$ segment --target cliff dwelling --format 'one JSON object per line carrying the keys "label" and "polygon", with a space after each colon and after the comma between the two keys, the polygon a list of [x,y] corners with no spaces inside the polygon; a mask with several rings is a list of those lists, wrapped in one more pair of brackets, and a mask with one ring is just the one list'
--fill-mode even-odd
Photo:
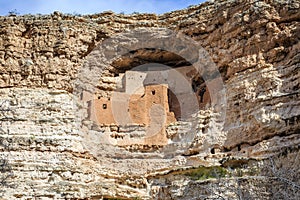
{"label": "cliff dwelling", "polygon": [[[170,138],[167,133],[168,127],[178,123],[186,121],[201,109],[206,110],[210,105],[210,93],[206,87],[205,82],[196,69],[189,63],[179,56],[173,53],[161,50],[153,49],[140,49],[129,53],[111,64],[115,68],[110,68],[102,74],[100,78],[101,86],[100,91],[94,95],[93,100],[89,101],[89,119],[94,122],[96,126],[102,127],[108,127],[105,132],[110,134],[110,137],[114,139],[114,143],[119,146],[141,145],[144,146],[162,146],[167,145]],[[159,61],[161,63],[151,63]]]}
{"label": "cliff dwelling", "polygon": [[[146,78],[146,74],[142,72],[128,71],[125,74],[125,92],[114,92],[111,98],[99,97],[89,103],[90,118],[100,126],[123,125],[141,126],[146,128],[146,140],[134,142],[130,141],[126,142],[119,142],[118,145],[128,145],[128,143],[136,143],[150,145],[163,145],[167,144],[167,140],[165,128],[170,124],[176,122],[176,118],[174,112],[171,112],[169,107],[170,99],[168,85],[164,84],[147,85],[143,86],[143,82]],[[172,105],[175,105],[174,101]]]}

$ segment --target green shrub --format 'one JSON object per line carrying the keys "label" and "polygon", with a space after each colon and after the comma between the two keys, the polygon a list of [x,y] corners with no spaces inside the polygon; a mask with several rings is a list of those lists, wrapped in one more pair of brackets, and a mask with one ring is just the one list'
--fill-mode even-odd
{"label": "green shrub", "polygon": [[185,175],[191,177],[191,179],[196,180],[203,180],[213,178],[221,178],[225,177],[228,173],[227,170],[221,167],[215,166],[217,167],[200,167],[196,169],[193,169],[187,172]]}

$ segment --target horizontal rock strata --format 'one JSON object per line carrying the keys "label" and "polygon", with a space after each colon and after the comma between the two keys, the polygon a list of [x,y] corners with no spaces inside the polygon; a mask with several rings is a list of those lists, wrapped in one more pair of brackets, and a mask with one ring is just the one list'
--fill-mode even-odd
{"label": "horizontal rock strata", "polygon": [[[0,113],[1,161],[4,165],[1,175],[4,184],[0,191],[3,199],[40,199],[110,199],[114,198],[127,199],[189,199],[198,198],[200,194],[196,192],[204,184],[185,174],[200,166],[211,167],[220,166],[226,168],[242,162],[247,163],[269,157],[286,151],[299,152],[300,136],[300,20],[300,1],[288,1],[272,0],[264,1],[250,0],[244,1],[238,0],[228,1],[219,0],[190,7],[186,9],[160,15],[150,14],[139,14],[125,15],[108,12],[93,15],[75,16],[55,12],[49,15],[0,16]],[[87,104],[79,104],[74,96],[75,92],[74,83],[93,52],[106,40],[121,32],[139,29],[164,28],[188,36],[204,48],[220,72],[226,92],[226,116],[223,127],[219,128],[218,113],[210,104],[203,105],[193,118],[197,120],[196,136],[190,145],[181,140],[189,131],[189,121],[179,121],[166,127],[166,134],[171,143],[165,147],[158,145],[136,145],[120,146],[114,145],[114,141],[126,134],[138,135],[146,129],[138,126],[95,126],[91,121],[78,119],[78,112],[85,119],[87,115]],[[149,49],[144,49],[128,53],[108,66],[103,66],[103,74],[98,80],[97,94],[108,98],[118,86],[119,75],[135,66],[147,63],[158,63],[174,67],[192,67],[188,61],[172,52]],[[205,84],[203,79],[193,77],[198,90]],[[210,102],[209,97],[205,97],[205,101]],[[185,151],[175,151],[184,147]],[[236,183],[228,181],[228,185]],[[210,76],[209,81],[215,80]],[[83,133],[88,129],[88,134]]]}

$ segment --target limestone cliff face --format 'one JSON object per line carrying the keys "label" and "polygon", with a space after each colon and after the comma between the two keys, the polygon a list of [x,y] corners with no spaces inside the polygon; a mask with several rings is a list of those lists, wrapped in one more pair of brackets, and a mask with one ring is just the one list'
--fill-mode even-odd
{"label": "limestone cliff face", "polygon": [[[0,106],[1,159],[7,166],[1,175],[5,183],[1,189],[3,199],[19,198],[24,199],[38,198],[45,199],[83,199],[87,198],[102,199],[116,198],[127,199],[137,198],[146,199],[192,199],[200,196],[197,192],[203,183],[195,181],[184,175],[188,169],[202,166],[209,167],[227,167],[236,161],[260,160],[288,149],[299,154],[300,134],[300,5],[299,1],[289,1],[271,0],[267,1],[241,0],[225,1],[219,0],[212,3],[205,3],[182,10],[159,15],[150,14],[122,15],[109,12],[86,16],[71,16],[56,12],[50,15],[32,15],[0,17]],[[105,40],[125,31],[135,30],[139,28],[165,28],[190,37],[204,48],[220,72],[226,93],[226,115],[224,124],[220,129],[217,119],[218,111],[207,105],[203,105],[194,119],[198,120],[196,136],[186,151],[175,151],[185,143],[179,139],[190,130],[186,128],[186,122],[180,120],[165,129],[172,144],[167,150],[176,154],[162,154],[159,145],[149,146],[131,145],[119,147],[114,141],[125,134],[142,134],[144,128],[137,126],[103,126],[97,127],[89,120],[78,121],[78,113],[87,118],[87,104],[79,105],[74,96],[76,89],[74,85],[84,67],[92,66],[95,53]],[[189,69],[190,63],[172,52],[148,49],[128,53],[109,66],[103,66],[103,71],[98,80],[97,95],[108,97],[117,87],[119,75],[135,66],[149,62],[181,67]],[[108,140],[113,133],[115,137],[108,143],[102,142]],[[197,80],[197,86],[204,85],[203,81]],[[135,42],[123,37],[125,43]],[[209,97],[205,97],[203,102],[208,102]],[[207,91],[212,95],[213,91]]]}

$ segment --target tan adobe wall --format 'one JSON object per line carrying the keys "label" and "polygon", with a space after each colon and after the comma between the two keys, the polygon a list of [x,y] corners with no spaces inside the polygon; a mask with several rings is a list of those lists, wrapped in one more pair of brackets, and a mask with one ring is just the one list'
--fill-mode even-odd
{"label": "tan adobe wall", "polygon": [[[145,93],[141,95],[142,94],[133,94],[129,96],[128,114],[131,118],[132,124],[144,125],[146,126],[150,125],[151,118],[149,114],[150,110],[153,105],[160,105],[164,109],[166,116],[166,125],[176,121],[174,113],[169,111],[168,92],[168,87],[165,85],[151,85],[149,86],[145,86]],[[112,100],[107,98],[101,98],[99,99],[94,99],[90,104],[90,118],[98,124],[101,125],[105,125],[118,124],[114,117],[114,112],[112,109]]]}

